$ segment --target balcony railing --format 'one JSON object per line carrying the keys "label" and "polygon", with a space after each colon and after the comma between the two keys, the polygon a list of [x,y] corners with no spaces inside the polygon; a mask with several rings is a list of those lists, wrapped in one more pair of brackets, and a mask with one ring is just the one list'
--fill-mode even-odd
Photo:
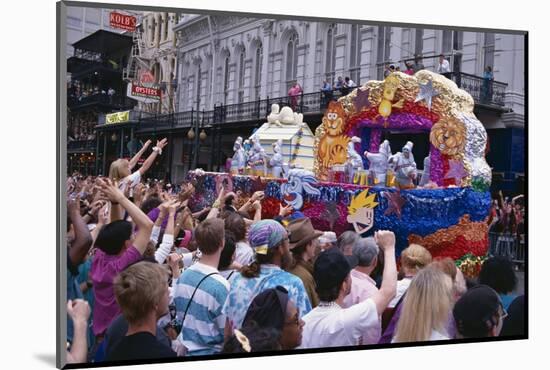
{"label": "balcony railing", "polygon": [[[261,120],[266,118],[271,113],[271,104],[278,104],[280,108],[287,106],[291,106],[295,112],[306,114],[323,114],[329,102],[342,96],[341,91],[335,90],[329,95],[322,92],[307,93],[296,97],[294,101],[288,96],[253,101],[235,104],[215,106],[213,111],[198,111],[194,110],[171,114],[157,115],[140,119],[140,127],[144,129],[151,128],[159,129],[166,128],[190,127],[198,120],[201,125],[207,125]],[[504,97],[507,84],[500,82],[486,80],[480,77],[459,72],[452,72],[446,76],[454,81],[461,88],[468,92],[473,98],[476,104],[480,104],[499,107],[504,106]]]}
{"label": "balcony railing", "polygon": [[68,151],[88,152],[95,152],[96,148],[96,141],[95,139],[93,140],[84,140],[68,141],[67,143],[67,147]]}
{"label": "balcony railing", "polygon": [[135,100],[128,98],[124,96],[116,95],[110,96],[106,94],[98,93],[91,95],[87,96],[83,96],[77,97],[73,95],[68,95],[67,99],[68,107],[73,109],[96,104],[99,104],[112,107],[113,110],[122,109],[132,108],[136,104]]}
{"label": "balcony railing", "polygon": [[492,80],[485,79],[482,77],[460,72],[452,72],[445,75],[456,83],[458,87],[469,93],[473,98],[476,104],[490,105],[500,107],[504,106],[504,100],[506,88],[508,84]]}

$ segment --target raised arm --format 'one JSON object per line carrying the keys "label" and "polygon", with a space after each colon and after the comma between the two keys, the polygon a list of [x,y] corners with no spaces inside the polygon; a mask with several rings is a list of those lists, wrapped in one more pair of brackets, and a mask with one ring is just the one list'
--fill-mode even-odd
{"label": "raised arm", "polygon": [[133,169],[138,162],[141,157],[145,152],[151,143],[151,140],[147,140],[143,146],[129,162],[129,165],[130,171]]}
{"label": "raised arm", "polygon": [[171,250],[174,243],[174,220],[176,211],[176,207],[179,201],[176,200],[172,200],[164,204],[168,211],[168,219],[163,238],[161,245],[155,253],[155,257],[156,261],[160,264],[164,263]]}
{"label": "raised arm", "polygon": [[252,205],[257,201],[262,201],[265,196],[264,192],[262,191],[256,191],[251,197],[239,210],[239,212],[245,212],[247,213]]}
{"label": "raised arm", "polygon": [[384,251],[384,267],[383,271],[382,284],[380,289],[372,298],[375,303],[377,309],[378,315],[382,315],[382,314],[390,302],[396,295],[397,277],[397,273],[395,257],[395,234],[390,231],[382,230],[375,233],[375,239],[377,244]]}
{"label": "raised arm", "polygon": [[67,352],[67,363],[81,363],[86,362],[87,356],[87,329],[88,323],[87,321],[91,312],[88,302],[81,299],[77,299],[73,301],[69,300],[67,303],[67,313],[70,317],[73,323],[74,331],[73,340],[71,344],[71,350]]}
{"label": "raised arm", "polygon": [[165,138],[163,139],[157,142],[157,143],[152,152],[140,168],[139,171],[142,177],[154,162],[157,156],[161,154],[162,150],[167,144],[167,139]]}
{"label": "raised arm", "polygon": [[108,204],[105,204],[99,211],[97,216],[98,220],[97,224],[95,228],[91,233],[94,244],[102,227],[108,223],[109,222],[110,214],[110,208]]}
{"label": "raised arm", "polygon": [[92,244],[93,240],[86,224],[80,214],[80,201],[78,196],[76,199],[69,199],[67,203],[68,214],[72,223],[75,237],[70,249],[69,250],[69,257],[72,264],[76,267],[82,263]]}
{"label": "raised arm", "polygon": [[125,209],[136,225],[138,229],[133,244],[138,251],[142,254],[144,253],[148,245],[153,226],[153,223],[145,213],[141,211],[138,207],[125,197],[123,193],[109,180],[103,180],[103,183],[101,187],[103,192],[112,202],[119,203],[121,207]]}

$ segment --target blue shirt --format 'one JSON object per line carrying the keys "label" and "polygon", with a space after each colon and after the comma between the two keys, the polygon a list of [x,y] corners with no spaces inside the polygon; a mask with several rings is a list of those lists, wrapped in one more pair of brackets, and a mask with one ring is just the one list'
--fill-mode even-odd
{"label": "blue shirt", "polygon": [[[224,338],[225,316],[222,312],[229,290],[229,282],[219,274],[217,269],[198,262],[183,272],[177,281],[174,291],[174,302],[176,306],[177,318],[180,322],[184,319],[182,329],[178,339],[188,349],[187,356],[215,354],[221,352]],[[183,316],[191,297],[197,286],[196,292],[189,306],[185,320]],[[199,284],[202,279],[210,273],[216,273],[209,276]]]}
{"label": "blue shirt", "polygon": [[227,301],[223,311],[231,323],[234,329],[240,328],[250,304],[255,297],[257,295],[266,289],[274,288],[279,285],[282,286],[288,290],[289,299],[293,301],[300,313],[300,317],[308,313],[312,309],[311,304],[304,286],[302,280],[296,276],[284,271],[280,267],[273,265],[261,265],[260,274],[257,278],[249,278],[243,277],[240,273],[232,278],[231,287]]}

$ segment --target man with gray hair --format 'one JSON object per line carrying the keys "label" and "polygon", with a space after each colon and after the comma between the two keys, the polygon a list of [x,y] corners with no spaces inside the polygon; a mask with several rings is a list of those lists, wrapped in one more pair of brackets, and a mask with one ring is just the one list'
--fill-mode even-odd
{"label": "man with gray hair", "polygon": [[356,232],[352,231],[344,231],[337,239],[337,246],[340,251],[346,256],[351,256],[352,254],[352,250],[353,246],[360,238],[360,237]]}
{"label": "man with gray hair", "polygon": [[[343,303],[345,308],[361,302],[375,295],[378,291],[375,281],[369,276],[377,266],[379,248],[372,236],[367,238],[358,238],[351,248],[351,258],[348,258],[348,262],[354,262],[355,267],[350,271],[351,279],[351,287],[350,294],[345,297]],[[379,325],[365,331],[362,336],[362,344],[372,344],[377,343],[381,335],[381,326]]]}

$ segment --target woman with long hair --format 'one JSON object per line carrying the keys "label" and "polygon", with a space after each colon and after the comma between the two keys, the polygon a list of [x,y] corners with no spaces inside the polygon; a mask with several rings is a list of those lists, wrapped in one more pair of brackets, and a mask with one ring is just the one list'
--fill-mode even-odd
{"label": "woman with long hair", "polygon": [[450,339],[446,329],[450,312],[452,308],[452,281],[449,276],[433,266],[429,266],[418,273],[412,281],[403,302],[403,308],[397,325],[397,329],[392,342],[412,342],[438,340]]}

